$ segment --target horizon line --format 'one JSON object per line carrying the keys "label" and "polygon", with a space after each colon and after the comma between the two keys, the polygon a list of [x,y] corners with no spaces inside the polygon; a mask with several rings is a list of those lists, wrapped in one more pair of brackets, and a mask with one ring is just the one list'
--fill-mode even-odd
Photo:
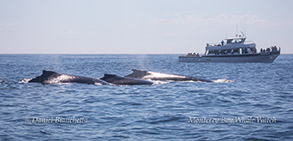
{"label": "horizon line", "polygon": [[[178,55],[183,54],[183,53],[4,53],[0,53],[0,55]],[[279,55],[292,55],[293,53],[282,53]],[[184,54],[186,54],[188,53],[184,53]]]}

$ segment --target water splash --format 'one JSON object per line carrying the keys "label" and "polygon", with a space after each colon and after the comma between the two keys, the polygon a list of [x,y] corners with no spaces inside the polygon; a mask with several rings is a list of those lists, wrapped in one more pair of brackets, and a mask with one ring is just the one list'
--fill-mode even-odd
{"label": "water splash", "polygon": [[98,83],[94,83],[94,85],[102,85],[104,84]]}

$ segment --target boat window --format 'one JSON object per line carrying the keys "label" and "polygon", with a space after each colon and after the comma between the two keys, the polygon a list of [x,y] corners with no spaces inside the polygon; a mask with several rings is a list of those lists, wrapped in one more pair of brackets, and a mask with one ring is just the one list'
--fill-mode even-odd
{"label": "boat window", "polygon": [[232,49],[231,52],[233,54],[238,54],[239,53],[239,49]]}
{"label": "boat window", "polygon": [[232,43],[232,39],[228,39],[227,42],[227,44]]}
{"label": "boat window", "polygon": [[243,48],[245,49],[242,49],[242,54],[247,54],[248,52],[247,48]]}
{"label": "boat window", "polygon": [[251,48],[251,52],[254,53],[258,52],[257,51],[256,48]]}
{"label": "boat window", "polygon": [[218,54],[218,50],[209,50],[208,53],[209,55],[213,55]]}
{"label": "boat window", "polygon": [[250,48],[247,48],[247,53],[251,54],[252,52]]}
{"label": "boat window", "polygon": [[235,39],[235,43],[242,43],[242,39]]}

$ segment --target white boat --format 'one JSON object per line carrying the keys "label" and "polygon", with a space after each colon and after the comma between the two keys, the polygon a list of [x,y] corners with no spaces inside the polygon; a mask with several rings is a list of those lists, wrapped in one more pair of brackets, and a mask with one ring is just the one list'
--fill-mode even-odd
{"label": "white boat", "polygon": [[251,62],[255,62],[272,63],[280,54],[280,47],[279,49],[275,46],[270,47],[265,49],[261,49],[258,53],[256,48],[256,44],[252,42],[246,42],[246,37],[242,32],[242,37],[241,35],[237,35],[234,37],[225,39],[220,42],[222,43],[210,45],[212,44],[207,44],[206,49],[204,55],[200,55],[197,53],[187,53],[189,54],[183,56],[179,56],[179,61],[182,62],[223,62],[236,63]]}

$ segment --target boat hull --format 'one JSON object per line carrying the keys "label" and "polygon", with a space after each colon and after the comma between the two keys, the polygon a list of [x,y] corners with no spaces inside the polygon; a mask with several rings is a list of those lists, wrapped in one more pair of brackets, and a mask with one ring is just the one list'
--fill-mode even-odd
{"label": "boat hull", "polygon": [[260,53],[256,54],[238,55],[229,55],[207,56],[198,57],[194,56],[179,56],[179,61],[182,62],[216,62],[235,63],[245,63],[249,62],[254,63],[260,62],[258,63],[272,63],[279,55],[279,53],[272,54],[274,53],[266,54],[259,54]]}

